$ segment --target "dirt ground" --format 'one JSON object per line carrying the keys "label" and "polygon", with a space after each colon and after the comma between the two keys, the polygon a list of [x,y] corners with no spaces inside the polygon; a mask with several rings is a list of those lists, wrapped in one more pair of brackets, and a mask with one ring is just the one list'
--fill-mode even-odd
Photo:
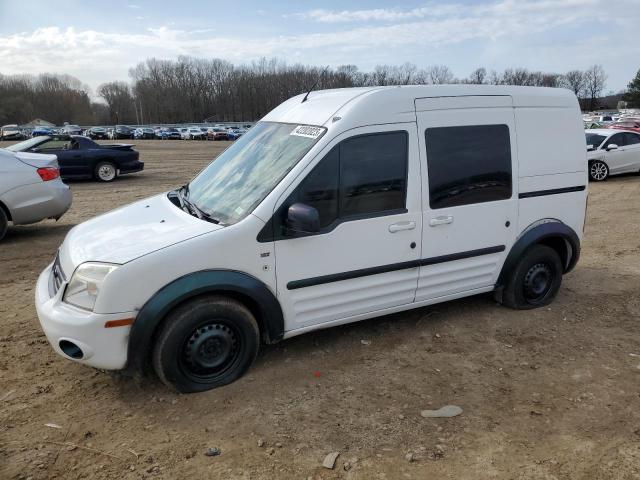
{"label": "dirt ground", "polygon": [[[14,479],[139,479],[280,479],[640,479],[640,183],[640,176],[615,177],[601,184],[591,184],[586,237],[579,266],[565,278],[559,296],[550,308],[517,312],[497,305],[488,294],[300,336],[263,349],[248,375],[236,383],[214,391],[187,396],[172,393],[154,379],[133,382],[65,360],[53,352],[40,329],[33,304],[36,276],[52,259],[67,231],[75,224],[120,205],[183,184],[227,145],[223,142],[138,141],[145,171],[107,184],[73,181],[74,204],[62,220],[11,229],[0,247],[0,478]],[[463,415],[449,419],[425,419],[419,412],[449,404],[463,407]],[[334,471],[321,467],[326,454],[340,452]],[[204,456],[208,447],[220,448],[220,456]]]}

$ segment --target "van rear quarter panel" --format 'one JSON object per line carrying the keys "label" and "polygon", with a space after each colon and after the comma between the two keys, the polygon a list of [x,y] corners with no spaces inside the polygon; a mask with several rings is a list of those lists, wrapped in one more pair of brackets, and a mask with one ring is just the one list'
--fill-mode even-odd
{"label": "van rear quarter panel", "polygon": [[585,186],[583,191],[525,198],[519,200],[518,224],[520,233],[536,221],[547,218],[558,219],[572,228],[581,240],[583,227],[588,184],[586,150],[584,131],[579,109],[576,102],[575,107],[516,107],[515,118],[519,167],[518,192],[522,193],[570,187]]}

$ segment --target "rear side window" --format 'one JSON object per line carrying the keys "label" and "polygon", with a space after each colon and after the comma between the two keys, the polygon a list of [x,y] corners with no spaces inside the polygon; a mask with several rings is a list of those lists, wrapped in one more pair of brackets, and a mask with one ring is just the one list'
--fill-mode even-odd
{"label": "rear side window", "polygon": [[512,172],[509,130],[507,125],[479,125],[475,126],[442,127],[426,129],[425,134],[428,168],[430,208],[435,209],[509,199],[512,194]]}
{"label": "rear side window", "polygon": [[633,145],[640,144],[640,135],[632,133],[628,133],[623,134],[625,135],[626,145]]}

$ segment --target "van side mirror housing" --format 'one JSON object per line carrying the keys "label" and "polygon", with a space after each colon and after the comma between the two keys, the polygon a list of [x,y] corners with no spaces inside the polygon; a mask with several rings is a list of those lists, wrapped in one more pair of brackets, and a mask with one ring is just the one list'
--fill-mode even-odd
{"label": "van side mirror housing", "polygon": [[609,151],[613,150],[618,149],[618,145],[614,144],[609,144],[606,148],[607,151]]}
{"label": "van side mirror housing", "polygon": [[286,226],[289,231],[297,233],[310,234],[319,232],[320,226],[319,212],[316,208],[300,203],[295,203],[288,208],[286,222]]}
{"label": "van side mirror housing", "polygon": [[588,144],[587,147],[587,151],[592,151],[594,150],[594,146],[592,144]]}

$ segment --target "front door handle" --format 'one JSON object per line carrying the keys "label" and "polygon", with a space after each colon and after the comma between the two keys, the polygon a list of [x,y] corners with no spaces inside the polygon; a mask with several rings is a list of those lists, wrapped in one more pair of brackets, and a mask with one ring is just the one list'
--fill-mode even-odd
{"label": "front door handle", "polygon": [[401,231],[410,230],[411,230],[415,229],[416,225],[417,224],[413,221],[408,221],[404,222],[400,222],[393,224],[389,226],[389,232],[394,233]]}
{"label": "front door handle", "polygon": [[433,218],[429,221],[429,226],[433,227],[441,225],[449,224],[453,223],[453,216],[449,215],[447,216],[440,216]]}

